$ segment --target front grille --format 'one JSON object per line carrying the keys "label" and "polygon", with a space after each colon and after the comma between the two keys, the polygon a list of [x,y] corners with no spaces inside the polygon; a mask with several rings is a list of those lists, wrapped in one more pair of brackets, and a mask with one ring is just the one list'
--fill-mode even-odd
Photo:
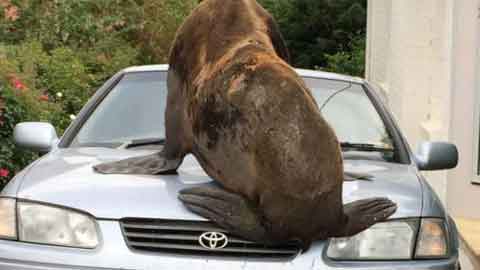
{"label": "front grille", "polygon": [[[127,244],[131,249],[141,251],[171,253],[185,255],[214,256],[257,258],[288,259],[294,258],[301,250],[294,244],[290,244],[279,246],[271,246],[244,240],[234,236],[210,222],[199,221],[166,220],[129,218],[130,219],[122,219],[120,223]],[[199,241],[199,237],[205,232],[220,232],[227,236],[228,240],[228,244],[223,248],[219,249],[208,249],[202,246]]]}

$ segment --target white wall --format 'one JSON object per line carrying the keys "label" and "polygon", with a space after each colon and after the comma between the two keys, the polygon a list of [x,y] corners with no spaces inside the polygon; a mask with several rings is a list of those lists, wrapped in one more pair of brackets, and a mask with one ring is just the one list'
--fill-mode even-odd
{"label": "white wall", "polygon": [[478,148],[477,143],[479,139],[475,132],[479,125],[478,112],[479,114],[480,84],[480,58],[478,53],[480,45],[480,9],[480,0],[456,0],[454,10],[453,36],[454,44],[452,51],[452,111],[450,135],[452,141],[456,143],[460,152],[460,162],[458,168],[449,173],[447,187],[447,198],[449,210],[457,216],[480,219],[480,185],[472,185],[471,181],[476,177],[473,171],[476,166],[474,155]]}
{"label": "white wall", "polygon": [[385,90],[392,110],[411,145],[415,147],[420,140],[446,140],[454,142],[459,149],[460,161],[457,168],[448,172],[429,173],[426,177],[446,204],[452,215],[462,217],[480,219],[480,185],[473,185],[472,180],[479,177],[473,172],[476,166],[479,140],[480,106],[480,0],[369,0],[367,44],[367,79],[380,84]]}
{"label": "white wall", "polygon": [[[451,51],[452,6],[453,0],[369,0],[367,48],[367,79],[380,84],[386,92],[389,101],[389,105],[413,149],[423,140],[448,140],[449,136],[450,108],[450,91],[451,77],[450,73]],[[443,201],[446,201],[446,182],[447,176],[445,172],[428,173],[428,179]]]}

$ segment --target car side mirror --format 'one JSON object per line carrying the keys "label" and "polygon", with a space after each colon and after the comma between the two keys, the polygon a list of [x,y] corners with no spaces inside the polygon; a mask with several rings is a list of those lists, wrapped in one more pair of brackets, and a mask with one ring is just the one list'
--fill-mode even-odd
{"label": "car side mirror", "polygon": [[453,144],[445,142],[422,142],[419,146],[415,157],[419,170],[427,171],[451,169],[456,167],[458,163],[458,152],[457,147]]}
{"label": "car side mirror", "polygon": [[50,123],[38,122],[24,122],[16,125],[14,129],[14,141],[17,146],[23,148],[37,152],[46,153],[50,151],[58,139],[58,137],[54,127]]}

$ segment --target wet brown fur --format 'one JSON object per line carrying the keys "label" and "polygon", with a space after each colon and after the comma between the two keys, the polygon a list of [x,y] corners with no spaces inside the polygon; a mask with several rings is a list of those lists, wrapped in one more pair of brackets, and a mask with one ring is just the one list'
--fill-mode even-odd
{"label": "wet brown fur", "polygon": [[[207,0],[200,4],[179,30],[170,56],[169,95],[173,96],[169,101],[167,111],[167,142],[176,141],[188,142],[182,146],[181,154],[193,152],[207,173],[229,191],[243,195],[258,206],[263,212],[264,217],[272,223],[271,233],[279,238],[295,237],[302,239],[310,238],[320,231],[333,228],[320,228],[326,224],[336,224],[343,223],[342,201],[341,197],[343,177],[342,159],[338,141],[333,131],[320,114],[319,109],[310,92],[302,80],[288,64],[288,53],[273,18],[253,0]],[[168,129],[170,107],[175,107],[175,122],[182,118],[181,137],[178,130]]]}

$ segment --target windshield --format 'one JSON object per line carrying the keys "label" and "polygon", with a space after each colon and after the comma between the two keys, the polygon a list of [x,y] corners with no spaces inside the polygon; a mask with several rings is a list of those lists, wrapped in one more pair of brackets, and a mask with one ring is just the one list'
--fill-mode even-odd
{"label": "windshield", "polygon": [[167,95],[166,76],[166,72],[143,72],[139,73],[127,73],[105,98],[90,116],[84,124],[72,142],[71,147],[92,146],[117,147],[126,143],[136,140],[148,138],[162,138],[165,136],[164,119],[164,113],[166,106]]}
{"label": "windshield", "polygon": [[[166,72],[141,72],[126,74],[89,117],[72,142],[71,147],[90,146],[117,147],[130,144],[138,140],[162,139],[165,135],[164,118],[167,97]],[[330,123],[342,143],[368,145],[390,149],[393,149],[393,145],[382,120],[363,88],[360,84],[316,78],[304,78],[307,85],[312,91],[325,119]]]}
{"label": "windshield", "polygon": [[389,149],[393,149],[393,144],[385,126],[383,121],[363,88],[360,84],[322,79],[312,78],[304,78],[307,85],[311,90],[321,110],[323,116],[329,123],[335,131],[338,138],[342,143],[373,145],[383,148]]}

